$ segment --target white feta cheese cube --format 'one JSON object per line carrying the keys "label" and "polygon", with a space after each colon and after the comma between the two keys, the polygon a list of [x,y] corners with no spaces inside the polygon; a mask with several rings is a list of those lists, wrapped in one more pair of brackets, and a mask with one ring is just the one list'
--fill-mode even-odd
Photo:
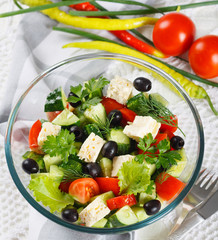
{"label": "white feta cheese cube", "polygon": [[130,81],[119,76],[116,76],[115,78],[111,80],[107,91],[107,97],[114,99],[118,102],[122,104],[126,104],[127,100],[131,97],[132,89],[133,89],[133,85]]}
{"label": "white feta cheese cube", "polygon": [[54,135],[52,136],[57,136],[61,130],[61,126],[52,124],[51,122],[45,122],[42,124],[42,128],[39,134],[37,141],[38,141],[38,145],[41,146],[43,145],[44,141],[48,140],[47,139],[47,136]]}
{"label": "white feta cheese cube", "polygon": [[98,197],[94,200],[94,201],[89,204],[85,209],[83,209],[79,215],[79,218],[80,216],[82,222],[85,223],[86,226],[90,227],[103,218],[110,213],[110,210],[104,202],[103,200]]}
{"label": "white feta cheese cube", "polygon": [[106,141],[102,139],[102,138],[97,135],[96,135],[93,133],[91,133],[82,145],[78,154],[78,155],[81,160],[83,159],[87,162],[95,162],[102,148]]}
{"label": "white feta cheese cube", "polygon": [[128,155],[124,155],[118,156],[113,158],[113,164],[111,176],[117,176],[117,174],[123,163],[129,161],[133,160],[135,156],[127,154]]}
{"label": "white feta cheese cube", "polygon": [[125,126],[124,130],[123,131],[127,136],[137,141],[139,141],[139,138],[143,138],[145,136],[149,133],[151,133],[153,137],[154,138],[155,138],[161,125],[161,124],[156,121],[156,120],[149,116],[136,116],[132,124]]}

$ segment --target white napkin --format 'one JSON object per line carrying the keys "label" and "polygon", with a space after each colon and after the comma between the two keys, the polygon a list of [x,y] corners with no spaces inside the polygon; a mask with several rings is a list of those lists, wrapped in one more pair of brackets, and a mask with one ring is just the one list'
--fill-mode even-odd
{"label": "white napkin", "polygon": [[[14,54],[10,77],[8,81],[5,99],[0,109],[0,132],[3,136],[6,122],[12,107],[20,95],[26,87],[37,75],[50,66],[62,60],[72,56],[80,55],[86,53],[97,52],[92,50],[68,49],[61,49],[64,44],[74,41],[80,41],[82,38],[72,35],[51,30],[53,26],[57,25],[56,22],[39,13],[32,13],[23,17],[21,22],[17,31],[17,38],[14,49]],[[119,236],[85,235],[70,230],[56,224],[47,219],[30,207],[29,214],[29,231],[28,240],[49,240],[64,239],[62,240],[74,239],[74,240],[83,238],[96,240],[111,239],[131,239],[128,234]],[[200,101],[195,101],[198,109],[203,119],[205,126],[206,139],[208,144],[206,148],[206,157],[204,165],[210,168],[218,169],[217,156],[218,150],[214,143],[217,143],[218,139],[214,126],[218,129],[218,121],[211,112],[206,102]],[[218,6],[211,6],[182,11],[193,19],[197,28],[197,37],[211,33],[218,34]],[[143,229],[136,231],[136,239],[141,240],[166,239],[167,233],[176,217],[178,216],[181,209],[178,207],[175,211],[156,223]],[[165,1],[156,1],[156,5],[165,6],[195,2],[197,1],[173,1],[167,0]],[[217,109],[218,109],[218,103],[217,90],[211,87],[205,86]],[[103,36],[113,39],[116,39],[113,36],[105,31],[97,31],[96,29],[95,33],[99,33]],[[178,65],[182,68],[187,68],[187,65],[179,62],[170,60],[173,64]],[[146,36],[150,36],[152,28],[142,29]],[[115,4],[106,3],[106,8],[115,9]],[[186,239],[195,239],[193,232],[188,235]],[[197,233],[198,239],[206,240],[205,236],[202,232],[203,239]],[[213,127],[207,123],[213,121]],[[147,1],[148,4],[152,4],[154,1]],[[198,229],[198,233],[201,233],[201,229]],[[213,240],[218,236],[218,232]],[[211,227],[213,225],[210,221]]]}

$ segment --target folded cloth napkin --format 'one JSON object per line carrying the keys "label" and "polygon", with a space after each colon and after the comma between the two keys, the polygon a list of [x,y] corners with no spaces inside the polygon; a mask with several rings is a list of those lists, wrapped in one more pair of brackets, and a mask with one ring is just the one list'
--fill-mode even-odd
{"label": "folded cloth napkin", "polygon": [[[97,52],[92,50],[68,49],[62,49],[63,45],[70,42],[83,40],[81,37],[59,32],[52,31],[52,27],[58,23],[39,13],[31,13],[23,17],[18,29],[16,42],[14,48],[14,53],[10,77],[7,84],[6,95],[0,110],[0,134],[4,135],[6,123],[11,110],[20,95],[31,81],[40,73],[52,65],[62,60],[72,56],[80,55],[86,53]],[[30,206],[29,215],[29,229],[28,240],[51,240],[61,239],[65,240],[72,239],[76,240],[84,238],[88,239],[99,240],[120,239],[125,240],[132,239],[132,235],[129,234],[108,236],[104,235],[93,235],[76,232],[58,225],[45,218],[37,212]],[[206,157],[204,165],[209,168],[218,169],[217,155],[218,151],[217,147],[215,147],[215,143],[217,143],[218,137],[214,128],[218,129],[218,121],[210,110],[206,102],[200,101],[195,101],[198,109],[202,117],[205,129],[205,133],[207,140]],[[212,7],[193,9],[184,12],[191,17],[197,26],[197,37],[211,33],[218,34],[218,8],[213,6]],[[136,231],[136,239],[141,240],[166,239],[167,233],[172,226],[173,222],[180,212],[181,208],[180,205],[176,210],[161,220],[141,230]],[[206,86],[206,87],[217,109],[218,107],[218,97],[215,88]],[[207,239],[199,227],[198,232],[188,235],[186,239],[195,239],[195,234],[198,237],[197,239]],[[170,62],[184,69],[188,69],[187,65],[180,62],[169,59]],[[173,5],[174,2],[168,1],[156,1],[157,4],[162,6]],[[101,32],[101,35],[113,39],[113,36],[105,31],[97,31],[96,29],[95,33]],[[147,28],[141,31],[147,35],[151,33],[152,28]],[[112,10],[115,8],[115,4],[107,3],[106,6]],[[179,1],[180,4],[195,2],[191,1]],[[11,207],[15,206],[12,199]],[[147,1],[151,5],[154,1]],[[217,216],[212,219],[218,220]],[[212,122],[214,123],[211,125],[207,123]],[[198,233],[202,233],[203,238]],[[213,240],[218,236],[218,232]],[[211,221],[210,226],[214,225]],[[4,215],[5,219],[8,216]],[[20,197],[21,201],[24,200]]]}

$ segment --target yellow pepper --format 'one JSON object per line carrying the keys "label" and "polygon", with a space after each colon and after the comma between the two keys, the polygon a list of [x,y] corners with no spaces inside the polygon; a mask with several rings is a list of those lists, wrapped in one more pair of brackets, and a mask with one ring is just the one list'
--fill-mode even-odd
{"label": "yellow pepper", "polygon": [[[130,19],[108,19],[94,18],[90,18],[78,17],[72,16],[60,10],[57,7],[49,9],[43,10],[41,12],[46,15],[55,20],[61,23],[72,26],[82,28],[92,29],[111,30],[125,30],[137,28],[148,24],[155,24],[158,20],[158,18],[147,17],[143,17]],[[34,7],[52,3],[51,1],[41,0],[21,0],[21,3],[27,5],[31,7]]]}
{"label": "yellow pepper", "polygon": [[213,105],[206,91],[203,87],[197,85],[191,81],[189,80],[179,73],[170,68],[164,64],[148,56],[137,51],[114,43],[101,41],[93,41],[89,42],[75,42],[67,44],[62,48],[76,47],[75,48],[95,49],[102,50],[114,53],[123,54],[141,59],[154,65],[163,70],[168,74],[174,78],[184,89],[189,95],[190,97],[200,99],[206,99],[215,115],[218,115],[218,113],[213,106]]}

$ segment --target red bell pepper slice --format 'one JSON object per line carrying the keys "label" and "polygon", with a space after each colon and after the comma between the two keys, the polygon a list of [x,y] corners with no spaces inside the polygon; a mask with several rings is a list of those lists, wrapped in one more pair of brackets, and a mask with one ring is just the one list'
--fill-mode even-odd
{"label": "red bell pepper slice", "polygon": [[159,128],[160,132],[164,132],[168,130],[169,131],[173,133],[177,130],[178,126],[177,128],[178,124],[178,119],[176,115],[170,117],[170,119],[174,122],[172,123],[168,122],[170,121],[164,120],[167,124],[167,121],[170,125],[162,123],[160,129]]}
{"label": "red bell pepper slice", "polygon": [[127,206],[132,206],[136,204],[137,202],[135,197],[134,194],[130,194],[132,195],[126,195],[120,196],[113,198],[107,200],[107,205],[110,210],[119,209],[117,208],[122,208],[124,206],[129,205]]}
{"label": "red bell pepper slice", "polygon": [[102,104],[105,108],[107,115],[113,110],[119,110],[124,107],[124,105],[119,103],[115,100],[111,98],[103,97],[101,102]]}
{"label": "red bell pepper slice", "polygon": [[71,184],[71,182],[61,182],[59,186],[59,188],[62,192],[69,193],[69,187]]}
{"label": "red bell pepper slice", "polygon": [[41,130],[41,126],[42,124],[40,120],[37,120],[32,126],[29,133],[29,146],[31,150],[37,153],[41,154],[43,153],[38,144],[38,137]]}
{"label": "red bell pepper slice", "polygon": [[120,113],[121,111],[122,117],[121,125],[124,127],[126,126],[128,122],[133,122],[137,114],[133,111],[129,109],[125,108],[119,109]]}
{"label": "red bell pepper slice", "polygon": [[96,179],[94,180],[98,183],[101,194],[102,193],[110,191],[113,191],[114,195],[117,196],[119,195],[120,189],[119,184],[118,186],[119,179],[117,178],[110,178],[103,177],[99,177],[95,178]]}
{"label": "red bell pepper slice", "polygon": [[159,174],[155,181],[156,187],[156,191],[160,198],[166,201],[172,200],[175,197],[182,191],[185,186],[185,183],[167,173],[163,172]]}

